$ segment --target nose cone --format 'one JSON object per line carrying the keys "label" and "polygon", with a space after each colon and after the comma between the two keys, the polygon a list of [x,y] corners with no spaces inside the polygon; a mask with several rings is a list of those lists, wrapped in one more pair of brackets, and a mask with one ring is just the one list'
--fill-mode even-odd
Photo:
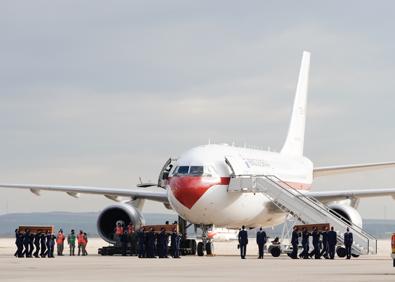
{"label": "nose cone", "polygon": [[174,196],[180,203],[189,209],[191,209],[195,204],[204,194],[208,190],[215,185],[225,185],[229,184],[229,178],[225,177],[212,177],[190,176],[178,176],[170,178],[169,185]]}

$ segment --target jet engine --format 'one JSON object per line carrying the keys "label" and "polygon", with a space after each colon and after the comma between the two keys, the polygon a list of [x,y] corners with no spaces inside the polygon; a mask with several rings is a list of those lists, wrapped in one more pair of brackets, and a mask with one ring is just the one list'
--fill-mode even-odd
{"label": "jet engine", "polygon": [[358,211],[354,208],[348,205],[340,204],[330,204],[329,207],[330,208],[343,218],[361,228],[362,228],[362,219]]}
{"label": "jet engine", "polygon": [[145,224],[144,219],[141,213],[132,205],[128,203],[120,203],[118,204],[112,205],[104,209],[100,214],[97,221],[97,229],[99,234],[101,238],[109,243],[115,243],[114,236],[114,230],[118,221],[126,226],[131,223],[134,225],[136,229],[140,228],[141,226]]}

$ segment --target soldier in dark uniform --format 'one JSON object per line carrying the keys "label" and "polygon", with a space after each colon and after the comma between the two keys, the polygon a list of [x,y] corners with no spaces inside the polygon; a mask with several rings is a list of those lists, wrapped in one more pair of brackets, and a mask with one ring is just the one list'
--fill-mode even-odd
{"label": "soldier in dark uniform", "polygon": [[32,257],[33,256],[34,246],[34,241],[35,235],[34,233],[30,233],[29,249],[29,257]]}
{"label": "soldier in dark uniform", "polygon": [[40,255],[43,259],[45,257],[47,252],[46,251],[46,235],[43,233],[41,233],[40,239],[41,251]]}
{"label": "soldier in dark uniform", "polygon": [[151,227],[149,232],[147,234],[147,257],[150,258],[155,258],[155,234],[153,228]]}
{"label": "soldier in dark uniform", "polygon": [[128,232],[126,229],[120,237],[121,246],[122,250],[122,256],[126,256],[127,251],[128,237]]}
{"label": "soldier in dark uniform", "polygon": [[51,235],[48,231],[46,234],[46,247],[47,249],[45,255],[47,255],[49,259],[51,256]]}
{"label": "soldier in dark uniform", "polygon": [[165,246],[167,239],[166,240],[167,234],[166,236],[165,229],[163,228],[161,228],[161,232],[158,234],[157,241],[157,250],[159,258],[164,258],[165,256]]}
{"label": "soldier in dark uniform", "polygon": [[263,259],[264,257],[264,245],[266,244],[267,238],[266,232],[262,230],[262,226],[257,233],[256,236],[256,241],[258,246],[259,252],[258,260],[259,259]]}
{"label": "soldier in dark uniform", "polygon": [[39,257],[40,245],[40,239],[41,233],[39,232],[37,232],[34,237],[34,244],[35,248],[34,257],[38,258]]}
{"label": "soldier in dark uniform", "polygon": [[298,255],[298,249],[300,233],[298,231],[298,227],[294,227],[293,230],[291,238],[291,243],[293,248],[291,253],[288,255],[293,259],[298,259],[297,253]]}
{"label": "soldier in dark uniform", "polygon": [[333,227],[331,227],[331,229],[328,233],[328,251],[329,257],[330,259],[334,259],[335,255],[335,250],[337,242],[337,233],[335,232]]}
{"label": "soldier in dark uniform", "polygon": [[49,234],[47,237],[47,248],[48,258],[54,258],[54,251],[56,236],[53,234]]}
{"label": "soldier in dark uniform", "polygon": [[328,259],[328,249],[329,251],[328,244],[328,236],[329,232],[328,227],[325,227],[325,228],[324,232],[320,233],[322,234],[322,242],[323,248],[320,254],[320,258],[322,256],[324,256],[325,259]]}
{"label": "soldier in dark uniform", "polygon": [[241,230],[239,231],[238,236],[239,245],[240,249],[240,253],[241,259],[245,259],[246,254],[246,250],[248,242],[248,234],[246,230],[245,231],[245,226],[243,225]]}
{"label": "soldier in dark uniform", "polygon": [[309,238],[310,234],[305,227],[304,229],[303,227],[302,236],[302,244],[303,250],[299,257],[302,257],[304,259],[308,259],[309,251]]}
{"label": "soldier in dark uniform", "polygon": [[315,259],[319,259],[320,257],[320,232],[318,232],[317,227],[314,227],[311,235],[312,237],[312,241],[314,249],[309,253],[309,257],[312,257],[314,254]]}
{"label": "soldier in dark uniform", "polygon": [[175,258],[180,258],[180,245],[181,237],[177,232],[176,227],[175,229],[174,227],[173,232],[171,235],[171,245],[172,257]]}
{"label": "soldier in dark uniform", "polygon": [[350,232],[348,227],[347,226],[347,230],[345,234],[344,235],[344,243],[346,250],[346,254],[347,254],[346,258],[349,259],[351,258],[351,252],[353,241],[353,234]]}
{"label": "soldier in dark uniform", "polygon": [[23,235],[17,228],[15,231],[15,243],[17,247],[17,249],[14,255],[17,257],[23,257]]}
{"label": "soldier in dark uniform", "polygon": [[25,229],[24,237],[23,238],[23,242],[24,250],[22,255],[24,256],[29,257],[29,253],[30,249],[29,251],[30,241],[30,231],[29,229]]}
{"label": "soldier in dark uniform", "polygon": [[145,237],[144,229],[142,226],[137,233],[138,247],[138,257],[140,258],[144,258],[145,256],[145,242],[146,238]]}

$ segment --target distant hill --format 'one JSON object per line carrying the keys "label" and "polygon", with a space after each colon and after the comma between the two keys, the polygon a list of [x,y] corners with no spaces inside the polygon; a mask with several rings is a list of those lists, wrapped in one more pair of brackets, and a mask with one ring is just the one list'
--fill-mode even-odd
{"label": "distant hill", "polygon": [[[67,232],[72,229],[79,230],[80,228],[92,236],[97,236],[96,222],[99,214],[99,212],[85,212],[81,213],[65,212],[46,212],[42,213],[17,213],[0,215],[0,237],[6,237],[13,236],[15,228],[16,228],[20,225],[54,225],[56,231],[61,228]],[[163,223],[167,220],[172,221],[177,220],[177,215],[170,214],[143,213],[147,224],[159,224]]]}
{"label": "distant hill", "polygon": [[[81,229],[85,231],[91,236],[97,236],[96,221],[100,212],[85,212],[81,213],[65,212],[47,212],[43,213],[22,213],[6,214],[0,215],[0,237],[11,237],[16,227],[20,225],[54,225],[56,230],[62,228],[67,232],[72,229],[80,230]],[[377,238],[384,238],[388,239],[393,232],[395,232],[395,220],[388,220],[368,219],[364,221],[364,229]],[[167,220],[171,222],[177,219],[177,215],[173,214],[143,213],[147,224],[162,224]],[[279,225],[274,228],[265,228],[266,231],[270,237],[280,236],[281,234],[283,225]],[[190,228],[189,234],[193,236],[193,228]],[[254,236],[255,231],[251,230],[249,235]]]}

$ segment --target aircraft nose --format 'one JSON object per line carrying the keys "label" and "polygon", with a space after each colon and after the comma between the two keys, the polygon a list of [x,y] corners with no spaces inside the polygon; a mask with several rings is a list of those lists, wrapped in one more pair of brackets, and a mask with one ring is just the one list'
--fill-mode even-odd
{"label": "aircraft nose", "polygon": [[219,184],[228,184],[226,180],[222,180],[222,178],[211,177],[191,176],[178,176],[170,178],[169,185],[174,196],[179,202],[189,209],[191,209],[195,204],[204,194],[208,190],[213,186]]}

